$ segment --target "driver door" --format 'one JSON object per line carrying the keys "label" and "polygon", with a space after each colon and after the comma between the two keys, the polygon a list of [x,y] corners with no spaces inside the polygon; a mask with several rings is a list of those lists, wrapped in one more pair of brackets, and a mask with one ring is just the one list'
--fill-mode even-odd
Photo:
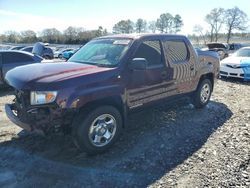
{"label": "driver door", "polygon": [[167,97],[169,93],[169,90],[173,89],[170,82],[172,79],[171,75],[167,66],[165,60],[163,53],[162,46],[160,40],[144,40],[139,46],[135,52],[133,58],[145,58],[148,62],[146,70],[134,70],[130,73],[129,78],[129,87],[127,88],[127,92],[128,106],[130,109],[138,107],[158,100]]}

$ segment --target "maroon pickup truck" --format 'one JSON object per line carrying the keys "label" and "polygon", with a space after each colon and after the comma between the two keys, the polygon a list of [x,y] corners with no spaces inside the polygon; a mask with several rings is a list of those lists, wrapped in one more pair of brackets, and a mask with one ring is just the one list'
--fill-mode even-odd
{"label": "maroon pickup truck", "polygon": [[6,82],[15,89],[15,98],[12,104],[5,104],[6,114],[12,122],[29,131],[37,131],[46,134],[57,132],[71,133],[76,145],[88,153],[94,154],[102,152],[109,148],[117,139],[125,127],[128,113],[135,109],[142,108],[151,104],[185,96],[190,97],[194,106],[198,108],[204,107],[209,101],[215,80],[219,74],[219,56],[214,52],[195,51],[189,40],[185,37],[180,35],[150,34],[140,34],[136,35],[122,35],[108,36],[95,39],[86,44],[65,63],[50,63],[24,66],[9,71],[6,76]]}

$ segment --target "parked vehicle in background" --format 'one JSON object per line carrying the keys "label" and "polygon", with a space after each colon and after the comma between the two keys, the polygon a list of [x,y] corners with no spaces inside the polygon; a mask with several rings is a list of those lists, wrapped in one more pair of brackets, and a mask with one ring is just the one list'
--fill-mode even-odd
{"label": "parked vehicle in background", "polygon": [[46,43],[38,42],[34,44],[34,49],[33,47],[32,53],[40,56],[46,59],[53,59],[54,57],[53,51],[50,47],[49,48],[47,43]]}
{"label": "parked vehicle in background", "polygon": [[68,51],[72,51],[75,49],[69,48],[67,49],[61,49],[57,51],[54,52],[54,58],[63,58],[63,53]]}
{"label": "parked vehicle in background", "polygon": [[79,49],[75,49],[63,52],[62,57],[63,55],[63,58],[67,60],[80,49],[78,48]]}
{"label": "parked vehicle in background", "polygon": [[26,46],[14,46],[8,49],[9,50],[19,50],[25,47]]}
{"label": "parked vehicle in background", "polygon": [[229,45],[225,43],[218,43],[214,42],[212,43],[207,43],[208,50],[210,51],[214,51],[218,53],[221,60],[229,56]]}
{"label": "parked vehicle in background", "polygon": [[28,47],[21,48],[20,51],[30,52],[31,53],[33,49],[33,46],[26,46]]}
{"label": "parked vehicle in background", "polygon": [[138,34],[136,35],[121,35],[101,37],[91,41],[81,48],[65,63],[53,63],[24,66],[9,71],[6,76],[6,82],[16,90],[14,103],[5,105],[6,113],[10,120],[19,126],[29,131],[38,131],[46,134],[57,132],[71,133],[76,144],[83,150],[91,154],[101,153],[109,148],[116,141],[126,125],[128,114],[134,110],[158,103],[162,104],[166,100],[178,99],[184,96],[189,97],[195,107],[202,108],[209,102],[216,78],[219,76],[219,58],[217,53],[206,51],[195,51],[189,40],[185,36],[161,34]]}
{"label": "parked vehicle in background", "polygon": [[[4,81],[4,78],[7,72],[12,69],[16,67],[31,64],[36,63],[40,63],[42,60],[42,58],[40,57],[27,52],[22,51],[10,50],[3,50],[1,51],[0,52],[0,86],[2,86],[6,84]],[[26,73],[24,74],[28,74],[30,73]]]}
{"label": "parked vehicle in background", "polygon": [[244,47],[242,44],[238,43],[231,43],[233,44],[229,44],[229,52],[227,53],[231,54],[235,52],[241,48]]}
{"label": "parked vehicle in background", "polygon": [[243,78],[245,80],[250,80],[250,47],[244,47],[240,49],[227,58],[223,59],[220,63],[220,76],[225,77]]}
{"label": "parked vehicle in background", "polygon": [[42,57],[46,59],[53,59],[54,58],[54,54],[52,49],[49,47],[45,47],[43,52]]}

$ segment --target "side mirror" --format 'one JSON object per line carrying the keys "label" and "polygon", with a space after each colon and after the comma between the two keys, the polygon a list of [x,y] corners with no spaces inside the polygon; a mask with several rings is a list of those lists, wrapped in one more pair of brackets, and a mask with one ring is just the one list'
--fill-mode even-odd
{"label": "side mirror", "polygon": [[146,70],[146,69],[148,62],[145,58],[134,58],[131,62],[129,66],[132,70]]}

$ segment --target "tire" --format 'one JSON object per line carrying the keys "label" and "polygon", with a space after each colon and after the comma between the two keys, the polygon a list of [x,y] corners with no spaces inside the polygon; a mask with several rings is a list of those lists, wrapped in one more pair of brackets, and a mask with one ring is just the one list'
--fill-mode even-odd
{"label": "tire", "polygon": [[46,55],[45,54],[44,59],[50,59],[50,57]]}
{"label": "tire", "polygon": [[209,79],[205,79],[201,81],[193,96],[192,101],[193,105],[197,108],[202,108],[207,105],[210,100],[211,95],[212,91],[212,85],[210,80]]}
{"label": "tire", "polygon": [[80,116],[76,118],[73,124],[73,129],[72,131],[74,142],[80,149],[88,154],[93,155],[105,152],[108,149],[113,145],[119,136],[121,132],[122,128],[122,118],[120,113],[115,107],[111,106],[100,106],[86,114],[80,113]]}
{"label": "tire", "polygon": [[59,54],[58,57],[60,59],[64,58],[63,57],[62,54]]}

